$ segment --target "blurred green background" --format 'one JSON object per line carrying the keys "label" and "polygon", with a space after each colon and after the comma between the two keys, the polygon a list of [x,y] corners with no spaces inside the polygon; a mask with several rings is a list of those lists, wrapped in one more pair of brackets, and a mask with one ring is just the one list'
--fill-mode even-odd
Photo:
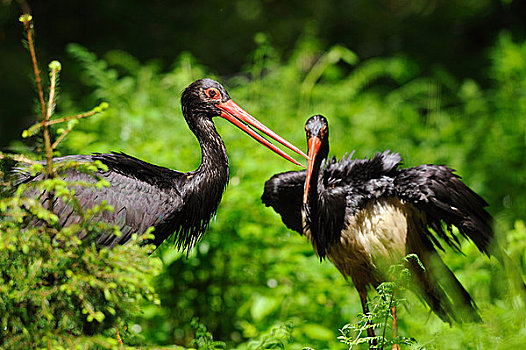
{"label": "blurred green background", "polygon": [[[511,349],[526,346],[525,306],[509,282],[526,272],[526,21],[525,1],[392,1],[279,1],[265,0],[229,1],[107,1],[82,2],[62,1],[30,1],[35,23],[37,50],[43,68],[52,59],[63,61],[63,71],[56,114],[68,116],[107,100],[112,107],[102,115],[84,121],[62,145],[61,154],[122,151],[153,163],[184,171],[194,170],[200,162],[199,146],[181,116],[179,97],[183,88],[197,78],[210,77],[221,81],[238,104],[290,141],[304,148],[304,121],[314,113],[327,116],[331,129],[331,154],[339,157],[355,149],[357,157],[366,157],[388,148],[401,153],[406,167],[426,163],[447,164],[490,203],[490,212],[497,218],[495,230],[518,270],[508,271],[481,254],[469,243],[464,244],[464,256],[446,250],[443,258],[474,297],[485,323],[449,326],[430,313],[414,295],[408,295],[408,307],[399,311],[400,333],[416,339],[421,349]],[[276,326],[292,324],[292,339],[286,338],[287,349],[345,349],[337,338],[339,328],[355,319],[361,308],[355,289],[347,284],[331,264],[317,260],[308,241],[285,228],[276,213],[260,204],[264,181],[277,172],[297,169],[251,140],[219,117],[215,122],[227,146],[232,175],[216,217],[207,234],[187,258],[166,242],[156,253],[164,263],[164,272],[154,281],[161,298],[161,306],[144,305],[144,315],[133,328],[150,344],[188,344],[194,335],[190,322],[196,316],[227,348],[256,349]],[[40,140],[20,141],[20,132],[35,121],[30,60],[23,46],[18,3],[4,0],[0,5],[0,149],[7,150],[29,149]]]}

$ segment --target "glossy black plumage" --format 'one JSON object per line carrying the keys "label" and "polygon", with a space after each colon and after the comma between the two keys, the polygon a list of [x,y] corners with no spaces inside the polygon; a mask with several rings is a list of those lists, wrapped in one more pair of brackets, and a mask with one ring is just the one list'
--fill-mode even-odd
{"label": "glossy black plumage", "polygon": [[[273,208],[281,217],[286,226],[309,238],[319,258],[329,257],[346,278],[351,277],[364,303],[364,295],[368,286],[375,287],[385,279],[376,264],[379,253],[369,244],[374,241],[367,241],[364,246],[357,242],[367,236],[374,239],[378,232],[369,231],[363,221],[369,220],[385,230],[374,211],[380,211],[381,215],[394,215],[405,222],[395,226],[407,227],[407,232],[403,233],[404,251],[402,255],[416,253],[426,268],[425,272],[415,263],[408,263],[415,278],[420,284],[425,299],[432,309],[444,320],[479,319],[473,309],[475,305],[468,293],[439,257],[435,249],[443,249],[440,240],[459,251],[459,239],[452,229],[454,225],[462,235],[472,240],[482,253],[488,254],[493,236],[492,218],[485,209],[487,203],[461,181],[448,166],[425,165],[404,169],[400,167],[402,160],[399,154],[388,151],[378,153],[369,159],[352,159],[352,154],[338,161],[334,158],[327,159],[329,147],[327,121],[320,115],[309,119],[306,128],[308,141],[317,136],[320,141],[318,157],[314,160],[306,204],[304,198],[305,184],[307,171],[281,173],[275,175],[266,182],[262,199],[264,204]],[[392,226],[385,235],[396,241],[401,230]],[[376,237],[383,243],[386,237]],[[361,231],[352,231],[358,227]]]}
{"label": "glossy black plumage", "polygon": [[[115,153],[67,156],[54,159],[55,162],[74,161],[87,162],[100,161],[108,167],[107,171],[98,171],[95,175],[109,182],[110,186],[100,189],[82,186],[75,186],[77,200],[82,208],[88,209],[104,200],[114,208],[113,212],[105,211],[97,219],[118,226],[123,234],[119,237],[108,232],[96,238],[96,245],[110,247],[128,242],[134,233],[141,235],[151,226],[155,227],[153,243],[157,246],[175,232],[176,246],[181,249],[190,249],[203,234],[216,211],[229,178],[229,165],[225,147],[211,119],[217,115],[226,118],[263,144],[288,159],[292,158],[278,150],[242,123],[244,121],[294,150],[296,148],[266,128],[233,102],[221,84],[209,79],[201,79],[188,86],[182,94],[181,103],[185,120],[201,145],[202,162],[197,170],[185,173],[150,164],[122,153]],[[59,222],[63,227],[80,222],[80,217],[73,209],[73,204],[54,199],[53,210],[59,217]],[[94,176],[69,168],[65,173],[58,175],[68,181],[95,182]],[[41,174],[32,176],[22,168],[17,169],[18,183],[25,183],[44,178]],[[40,198],[45,202],[49,197],[45,194],[40,194]]]}
{"label": "glossy black plumage", "polygon": [[[149,226],[156,226],[155,243],[159,244],[180,226],[177,243],[181,246],[186,246],[190,244],[192,226],[184,227],[165,217],[165,213],[178,214],[183,206],[183,198],[174,185],[185,174],[147,163],[122,153],[110,153],[108,154],[78,155],[55,158],[55,162],[73,161],[82,162],[100,161],[108,167],[108,171],[97,171],[96,176],[109,182],[110,186],[101,190],[85,186],[75,186],[76,197],[82,208],[90,208],[104,200],[114,208],[114,212],[106,211],[98,217],[99,220],[117,225],[123,234],[119,237],[110,233],[106,233],[96,239],[97,245],[110,247],[128,242],[133,233],[144,233]],[[64,226],[79,223],[81,218],[76,213],[71,203],[66,203],[61,200],[55,199],[53,210],[59,218],[59,225]],[[91,183],[97,180],[91,175],[69,168],[61,177],[71,182],[81,181]],[[27,174],[19,176],[21,181],[25,182],[42,179],[42,175],[32,177]],[[46,194],[40,194],[43,204],[47,205],[47,198]]]}

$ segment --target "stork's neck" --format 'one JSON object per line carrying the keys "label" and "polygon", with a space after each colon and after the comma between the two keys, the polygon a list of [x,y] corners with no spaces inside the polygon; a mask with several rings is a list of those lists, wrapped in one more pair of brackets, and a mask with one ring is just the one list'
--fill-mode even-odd
{"label": "stork's neck", "polygon": [[229,175],[229,163],[225,146],[212,121],[207,118],[203,118],[197,130],[193,129],[191,124],[190,127],[200,143],[202,156],[199,168],[193,172],[196,175],[200,174],[204,175],[200,180],[205,181],[217,188],[221,188],[221,193],[227,183]]}
{"label": "stork's neck", "polygon": [[304,206],[302,212],[304,223],[304,233],[311,242],[316,253],[321,259],[326,255],[325,250],[325,246],[321,242],[320,238],[322,238],[323,234],[320,229],[321,224],[323,221],[323,214],[320,208],[320,196],[319,191],[323,189],[323,182],[322,180],[323,176],[320,176],[320,166],[318,163],[313,170],[312,176],[310,181],[308,197],[307,198],[307,202]]}
{"label": "stork's neck", "polygon": [[308,195],[307,199],[306,208],[308,214],[306,217],[306,222],[311,231],[311,234],[316,235],[319,226],[318,221],[320,217],[319,208],[319,190],[324,191],[323,177],[320,175],[321,161],[317,161],[315,165],[311,176]]}
{"label": "stork's neck", "polygon": [[176,243],[178,248],[189,249],[199,240],[206,230],[211,218],[215,214],[228,181],[229,173],[228,160],[224,144],[210,119],[202,116],[185,115],[188,125],[197,138],[201,146],[202,158],[201,164],[196,170],[182,174],[182,177],[178,177],[177,196],[183,199],[183,204],[174,208],[176,215],[168,217],[171,232],[176,231],[177,235]]}

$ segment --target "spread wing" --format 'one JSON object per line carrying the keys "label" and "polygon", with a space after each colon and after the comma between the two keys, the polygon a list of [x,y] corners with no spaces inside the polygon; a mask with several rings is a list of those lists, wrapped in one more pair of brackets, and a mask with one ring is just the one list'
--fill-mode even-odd
{"label": "spread wing", "polygon": [[264,192],[262,196],[262,200],[265,205],[273,208],[281,216],[282,220],[287,227],[303,235],[302,214],[301,214],[304,186],[306,175],[306,170],[301,171],[293,171],[277,174],[273,176],[265,182]]}
{"label": "spread wing", "polygon": [[[489,254],[488,249],[493,237],[492,217],[484,208],[488,206],[487,202],[462,182],[459,176],[455,174],[453,170],[446,166],[430,165],[423,165],[401,170],[395,179],[394,184],[395,195],[412,203],[426,213],[428,225],[450,246],[459,249],[459,239],[452,233],[451,226],[456,226],[462,235],[471,239],[482,252]],[[431,236],[432,241],[440,248],[442,248],[435,237]],[[446,232],[442,225],[442,220],[448,226]]]}

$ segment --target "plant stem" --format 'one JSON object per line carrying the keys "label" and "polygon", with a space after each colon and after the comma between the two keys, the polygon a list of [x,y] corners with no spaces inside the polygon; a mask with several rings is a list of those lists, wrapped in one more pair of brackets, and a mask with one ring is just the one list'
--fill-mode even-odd
{"label": "plant stem", "polygon": [[[25,13],[26,18],[23,22],[25,27],[29,50],[34,72],[38,95],[42,113],[42,117],[44,124],[44,130],[43,134],[46,152],[47,164],[47,176],[51,178],[53,174],[52,169],[52,154],[49,130],[45,124],[49,118],[50,114],[49,107],[46,112],[46,107],[40,74],[37,61],[31,27],[32,27],[32,20],[29,13]],[[54,85],[53,88],[53,97],[50,92],[50,102],[54,97]]]}
{"label": "plant stem", "polygon": [[385,336],[387,325],[389,314],[390,313],[392,309],[392,305],[393,301],[394,292],[390,292],[390,297],[388,309],[389,310],[386,314],[383,330],[382,339],[382,345],[380,349],[383,350],[385,344],[385,340],[386,340]]}
{"label": "plant stem", "polygon": [[38,67],[33,40],[32,36],[31,27],[32,20],[28,21],[25,21],[24,24],[26,32],[28,43],[31,58],[33,66],[34,76],[35,74],[35,80],[37,87],[39,99],[41,106],[41,108],[43,119],[45,119],[46,113],[46,108],[40,75],[40,71]]}
{"label": "plant stem", "polygon": [[55,92],[57,76],[57,70],[52,68],[51,72],[50,87],[48,103],[47,107],[47,111],[44,118],[43,131],[45,145],[47,165],[47,171],[48,177],[53,177],[52,156],[53,148],[51,144],[50,136],[49,131],[49,125],[48,123],[51,117],[53,110],[55,96]]}
{"label": "plant stem", "polygon": [[[76,120],[89,117],[101,112],[107,108],[107,103],[102,102],[101,105],[88,112],[56,119],[52,120],[43,120],[33,125],[27,129],[27,136],[33,135],[37,130],[45,126],[49,126],[60,123],[65,122],[72,120]],[[56,147],[52,147],[53,149]]]}
{"label": "plant stem", "polygon": [[94,110],[91,111],[72,116],[54,119],[55,120],[48,121],[44,124],[42,125],[46,125],[48,126],[72,120],[85,118],[94,115],[100,111]]}
{"label": "plant stem", "polygon": [[66,131],[59,136],[51,146],[53,150],[56,149],[56,148],[61,141],[70,133],[72,129],[67,129]]}
{"label": "plant stem", "polygon": [[[46,159],[46,177],[51,179],[54,175],[53,172],[51,138],[50,138],[48,122],[52,112],[55,95],[56,77],[57,70],[53,69],[52,72],[48,108],[46,108],[46,104],[44,99],[44,95],[41,78],[35,51],[35,47],[32,35],[32,19],[30,13],[25,13],[21,18],[25,28],[27,37],[29,50],[33,68],[42,114],[43,126],[43,134]],[[51,212],[53,205],[53,192],[48,192],[47,194],[49,209]]]}

